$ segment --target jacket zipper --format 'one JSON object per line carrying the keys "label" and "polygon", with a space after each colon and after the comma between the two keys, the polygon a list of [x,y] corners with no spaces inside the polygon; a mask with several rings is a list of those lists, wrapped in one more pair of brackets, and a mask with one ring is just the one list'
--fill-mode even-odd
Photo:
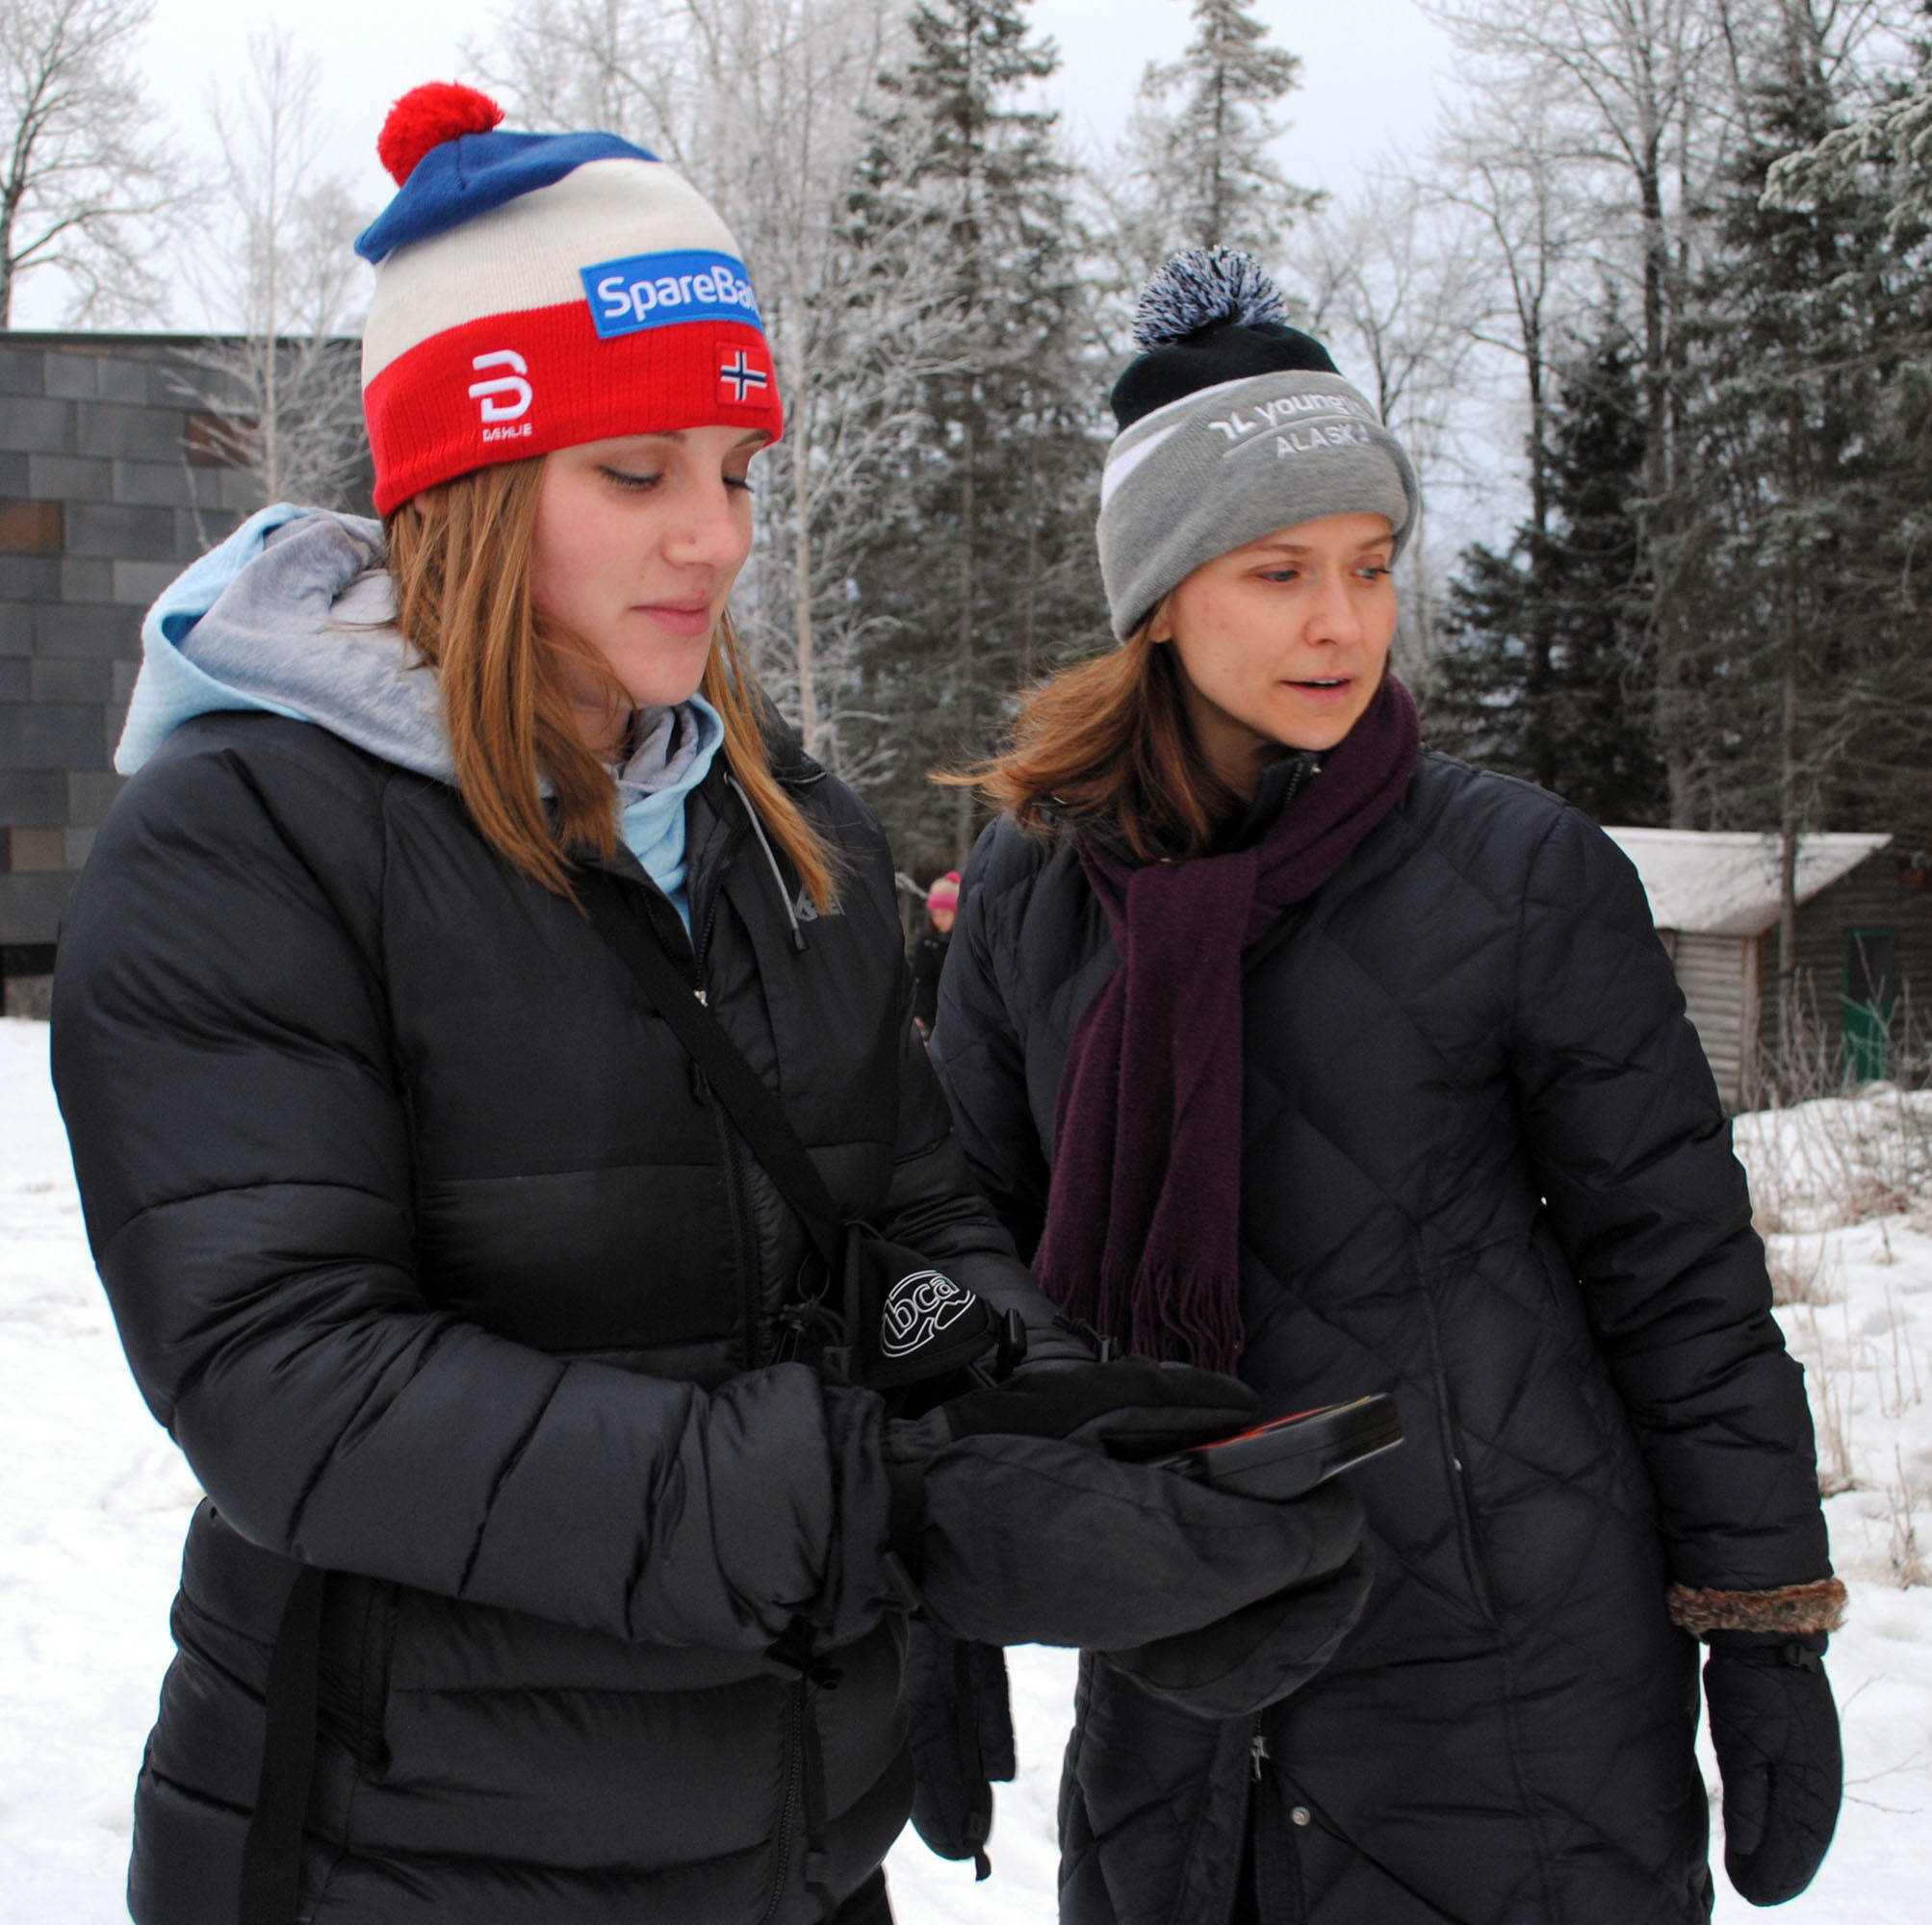
{"label": "jacket zipper", "polygon": [[1478,1507],[1464,1455],[1465,1446],[1448,1384],[1447,1371],[1442,1357],[1438,1318],[1429,1273],[1418,1258],[1417,1271],[1428,1320],[1430,1352],[1431,1389],[1449,1455],[1457,1512],[1456,1522],[1478,1604],[1493,1628],[1500,1629],[1496,1585],[1479,1521]]}
{"label": "jacket zipper", "polygon": [[1261,1727],[1261,1721],[1258,1715],[1253,1720],[1250,1739],[1249,1752],[1252,1781],[1257,1784],[1263,1781],[1264,1765],[1272,1756]]}
{"label": "jacket zipper", "polygon": [[1454,1418],[1447,1418],[1453,1452],[1452,1462],[1462,1509],[1462,1524],[1482,1607],[1493,1625],[1500,1625],[1497,1586],[1478,1516],[1478,1507],[1463,1455],[1464,1444]]}
{"label": "jacket zipper", "polygon": [[1322,765],[1318,758],[1310,755],[1304,755],[1298,757],[1280,806],[1283,812],[1291,805],[1309,780],[1321,773]]}
{"label": "jacket zipper", "polygon": [[786,1892],[791,1847],[803,1796],[803,1722],[807,1682],[801,1678],[787,1687],[785,1723],[786,1785],[775,1839],[775,1861],[770,1894],[760,1925],[772,1925]]}

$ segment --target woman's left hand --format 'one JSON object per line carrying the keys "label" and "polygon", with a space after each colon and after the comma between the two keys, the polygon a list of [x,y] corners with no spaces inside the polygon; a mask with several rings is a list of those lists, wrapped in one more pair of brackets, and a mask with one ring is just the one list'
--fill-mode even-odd
{"label": "woman's left hand", "polygon": [[1736,1890],[1755,1906],[1778,1906],[1803,1891],[1812,1881],[1831,1842],[1841,1803],[1842,1767],[1838,1713],[1823,1669],[1824,1633],[1786,1638],[1720,1631],[1713,1633],[1704,1678],[1712,1735],[1722,1777],[1726,1870]]}

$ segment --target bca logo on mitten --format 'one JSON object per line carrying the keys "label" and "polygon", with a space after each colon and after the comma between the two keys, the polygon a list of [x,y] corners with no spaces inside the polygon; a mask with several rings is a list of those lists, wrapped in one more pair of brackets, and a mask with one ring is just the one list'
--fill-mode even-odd
{"label": "bca logo on mitten", "polygon": [[895,1283],[886,1297],[881,1319],[881,1350],[888,1357],[902,1357],[935,1340],[978,1301],[974,1294],[934,1270],[914,1272]]}

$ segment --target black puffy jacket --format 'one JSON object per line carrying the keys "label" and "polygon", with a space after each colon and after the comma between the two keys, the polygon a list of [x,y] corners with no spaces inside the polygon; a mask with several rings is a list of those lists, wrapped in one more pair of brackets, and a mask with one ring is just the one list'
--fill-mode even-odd
{"label": "black puffy jacket", "polygon": [[[1273,1414],[1385,1390],[1401,1401],[1407,1442],[1353,1476],[1380,1558],[1368,1610],[1327,1671],[1251,1726],[1209,1724],[1163,1708],[1105,1665],[1086,1660],[1062,1802],[1062,1918],[1074,1925],[1225,1925],[1251,1807],[1262,1917],[1281,1925],[1694,1925],[1711,1908],[1706,1792],[1693,1758],[1697,1649],[1665,1611],[1670,1581],[1753,1591],[1814,1580],[1829,1571],[1801,1372],[1783,1347],[1747,1196],[1712,1080],[1631,865],[1585,817],[1543,792],[1427,753],[1404,799],[1325,888],[1283,917],[1246,957],[1242,1371]],[[1069,842],[1043,846],[1003,819],[981,839],[943,987],[935,1051],[970,1160],[1025,1251],[1043,1219],[1060,1074],[1081,1011],[1116,964],[1110,935]]]}
{"label": "black puffy jacket", "polygon": [[[454,793],[296,721],[245,713],[183,726],[114,807],[66,913],[55,989],[54,1064],[93,1247],[139,1385],[209,1493],[191,1527],[173,1627],[178,1645],[139,1786],[130,1896],[138,1925],[220,1925],[236,1916],[239,1861],[263,1750],[265,1675],[295,1561],[325,1567],[315,1780],[308,1811],[302,1915],[325,1925],[791,1922],[818,1915],[804,1887],[806,1720],[820,1739],[831,1890],[842,1899],[872,1874],[911,1806],[898,1689],[903,1632],[888,1573],[878,1400],[774,1359],[774,1316],[807,1258],[802,1228],[693,1080],[685,1055],[577,910],[510,872],[479,838]],[[687,802],[693,926],[709,1005],[783,1100],[836,1196],[999,1303],[1024,1304],[1031,1286],[970,1182],[909,1017],[889,861],[875,825],[843,787],[804,763],[781,773],[849,862],[840,911],[794,932],[775,875],[720,767]],[[830,1660],[811,1685],[765,1654],[799,1619]],[[675,912],[632,863],[631,906],[690,955]]]}

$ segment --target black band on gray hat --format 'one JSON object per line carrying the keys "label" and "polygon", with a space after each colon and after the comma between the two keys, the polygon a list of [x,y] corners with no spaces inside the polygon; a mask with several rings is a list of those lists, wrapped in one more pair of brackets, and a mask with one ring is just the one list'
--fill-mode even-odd
{"label": "black band on gray hat", "polygon": [[1419,491],[1408,456],[1367,400],[1342,378],[1320,342],[1286,325],[1279,293],[1250,256],[1219,247],[1173,256],[1147,283],[1137,313],[1134,337],[1144,350],[1115,384],[1112,400],[1120,429],[1103,474],[1097,540],[1114,632],[1123,641],[1165,595],[1203,563],[1286,526],[1334,514],[1370,511],[1389,520],[1398,554],[1413,526]]}

